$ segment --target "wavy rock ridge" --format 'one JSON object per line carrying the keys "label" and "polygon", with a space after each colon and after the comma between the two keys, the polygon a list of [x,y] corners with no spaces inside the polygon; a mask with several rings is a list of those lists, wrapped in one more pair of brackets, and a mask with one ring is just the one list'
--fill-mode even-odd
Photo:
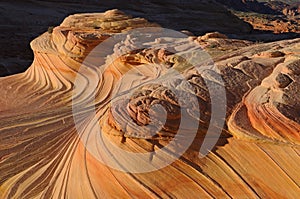
{"label": "wavy rock ridge", "polygon": [[[204,36],[169,36],[156,38],[162,34],[156,30],[159,26],[141,18],[132,18],[117,10],[113,10],[103,13],[78,14],[67,17],[60,26],[53,29],[53,33],[45,33],[31,43],[35,58],[30,68],[24,73],[0,79],[0,92],[3,97],[0,101],[0,193],[3,198],[144,198],[200,198],[297,198],[300,192],[299,163],[300,159],[299,140],[299,73],[300,39],[261,44],[237,40],[231,40],[218,33],[210,33]],[[122,172],[104,165],[86,146],[103,150],[108,148],[99,145],[97,127],[101,127],[103,140],[112,142],[115,146],[129,152],[140,153],[155,152],[150,161],[164,159],[158,154],[160,150],[174,141],[178,144],[168,148],[167,154],[174,154],[182,143],[175,141],[188,139],[191,132],[196,132],[194,140],[186,151],[170,165],[154,171],[144,173]],[[227,100],[225,127],[216,125],[215,129],[224,129],[216,147],[205,157],[199,157],[199,148],[205,137],[212,114],[212,93],[219,93],[218,86],[222,84],[219,75],[224,81]],[[124,40],[115,42],[112,48],[96,48],[118,33],[125,33],[139,27],[148,27],[147,32],[140,31],[134,34],[129,34]],[[189,121],[182,136],[177,136],[179,120],[184,117]],[[199,70],[192,64],[195,59],[201,66],[215,64],[206,70]],[[164,106],[165,113],[158,111],[153,105]],[[172,69],[179,71],[180,75],[169,76]],[[205,57],[201,61],[196,59],[199,55],[196,51]],[[110,158],[116,158],[118,163],[118,154],[112,154]],[[211,57],[207,56],[201,49],[205,50]],[[128,76],[131,70],[135,76]],[[95,110],[95,115],[88,114]]]}

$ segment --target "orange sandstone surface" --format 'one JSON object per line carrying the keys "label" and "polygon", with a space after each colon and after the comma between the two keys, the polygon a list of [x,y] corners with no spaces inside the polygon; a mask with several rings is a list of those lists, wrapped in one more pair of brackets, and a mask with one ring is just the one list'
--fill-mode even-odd
{"label": "orange sandstone surface", "polygon": [[[300,96],[300,39],[287,40],[259,44],[247,41],[228,39],[225,35],[215,32],[200,36],[193,36],[188,31],[183,31],[182,37],[170,34],[157,38],[161,33],[158,24],[152,23],[142,18],[133,18],[116,9],[100,13],[76,14],[66,18],[61,25],[33,40],[31,46],[34,53],[34,61],[26,72],[6,77],[0,78],[0,198],[266,198],[297,198],[300,194]],[[139,154],[153,152],[149,162],[154,162],[163,158],[158,151],[171,144],[165,154],[172,156],[180,147],[181,141],[190,138],[190,132],[196,132],[194,139],[184,152],[172,162],[164,167],[146,172],[126,172],[109,166],[100,161],[90,149],[105,149],[98,140],[97,128],[101,128],[103,140],[124,151]],[[210,96],[218,97],[217,101],[226,103],[224,119],[224,125],[212,123],[214,99]],[[200,148],[205,139],[218,139],[217,143],[204,157],[199,155]],[[130,34],[123,40],[114,40],[112,48],[102,48],[109,46],[109,39],[132,30],[139,30],[134,34]],[[195,59],[205,65],[214,65],[204,70],[199,70],[192,64]],[[184,129],[183,134],[177,135],[182,117],[188,122]],[[221,136],[206,134],[210,125],[214,126],[213,131],[221,130]],[[155,104],[164,107],[166,119],[162,113],[152,108]],[[175,78],[167,81],[171,70],[179,72]],[[111,154],[110,158],[117,162],[122,155]],[[219,88],[223,84],[227,96],[222,96]],[[205,60],[197,60],[198,52],[203,54]],[[142,159],[140,164],[134,165],[139,171],[144,164]],[[168,86],[183,91],[178,93],[168,88]],[[150,128],[152,123],[161,125]],[[94,111],[94,115],[88,115],[89,111]],[[146,32],[137,28],[146,28]],[[133,76],[128,75],[133,70]],[[103,44],[101,49],[96,47]]]}

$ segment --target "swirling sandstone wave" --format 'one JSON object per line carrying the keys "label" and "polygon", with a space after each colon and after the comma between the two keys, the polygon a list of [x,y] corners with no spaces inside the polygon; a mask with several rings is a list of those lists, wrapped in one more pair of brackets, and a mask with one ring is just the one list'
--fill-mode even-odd
{"label": "swirling sandstone wave", "polygon": [[[211,33],[201,37],[169,37],[155,40],[156,32],[150,32],[149,41],[140,43],[139,35],[128,36],[125,41],[115,44],[114,48],[108,51],[98,51],[97,62],[84,62],[87,55],[99,44],[116,34],[140,27],[159,27],[142,18],[132,18],[117,10],[113,10],[98,14],[79,14],[70,16],[50,33],[45,33],[31,43],[35,56],[32,66],[24,73],[0,79],[0,113],[0,193],[3,198],[179,198],[187,197],[192,198],[296,198],[300,193],[299,162],[299,98],[297,94],[299,73],[299,39],[263,44],[255,44],[245,41],[231,40],[218,33]],[[96,118],[99,122],[105,136],[117,146],[125,150],[138,153],[156,151],[165,146],[174,138],[180,117],[179,104],[183,105],[183,112],[190,122],[199,124],[195,140],[185,153],[173,163],[164,168],[146,173],[126,173],[111,168],[98,161],[86,148],[86,143],[82,143],[81,137],[94,137]],[[211,117],[211,100],[209,94],[218,90],[208,91],[206,80],[220,85],[216,72],[209,69],[207,73],[201,73],[189,64],[189,59],[193,59],[193,50],[202,48],[210,54],[224,81],[227,93],[227,124],[217,146],[206,156],[201,158],[197,155]],[[191,86],[186,86],[181,78],[174,81],[162,81],[158,84],[144,84],[163,77],[171,69],[176,69]],[[150,115],[155,117],[157,124],[161,124],[162,129],[155,129],[154,134],[145,128],[137,131],[133,123],[144,125],[151,123]],[[165,107],[167,118],[165,123],[156,110],[149,107],[158,103]],[[181,103],[177,96],[192,94],[196,97],[197,102],[185,100]],[[170,85],[182,89],[185,93],[173,93],[168,89]],[[134,70],[140,75],[133,77],[124,77],[130,70]],[[196,109],[184,108],[191,106],[200,108],[200,118],[195,115]],[[128,96],[127,92],[137,87],[135,94]],[[96,112],[92,117],[86,113],[94,108]],[[89,139],[90,144],[97,147],[97,140]],[[128,112],[131,119],[126,118],[124,112]],[[75,127],[73,117],[77,118]],[[77,111],[74,117],[74,107]],[[138,46],[145,48],[134,49]],[[117,91],[119,95],[113,95]]]}

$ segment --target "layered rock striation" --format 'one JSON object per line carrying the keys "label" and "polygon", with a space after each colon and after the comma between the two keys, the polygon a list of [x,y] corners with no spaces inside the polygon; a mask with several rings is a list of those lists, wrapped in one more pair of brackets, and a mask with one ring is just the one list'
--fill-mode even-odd
{"label": "layered rock striation", "polygon": [[[133,18],[118,10],[111,10],[103,13],[74,14],[66,18],[61,25],[35,39],[31,44],[35,57],[33,63],[26,72],[0,79],[0,136],[0,193],[3,198],[172,198],[242,198],[295,198],[300,194],[299,161],[299,81],[300,39],[261,44],[239,40],[228,39],[225,35],[216,32],[194,37],[187,31],[179,32],[162,29],[159,25],[142,18]],[[165,161],[177,154],[179,149],[184,149],[178,157],[163,167],[146,171],[144,167]],[[225,107],[218,107],[218,113],[224,111],[224,125],[214,121],[216,101]],[[131,163],[124,151],[136,154],[151,154],[148,159],[136,159]],[[208,151],[206,156],[200,156],[201,144],[213,143],[214,147],[205,146]],[[134,172],[124,169],[128,165],[141,172]],[[98,155],[109,154],[106,163]]]}
{"label": "layered rock striation", "polygon": [[60,1],[15,1],[15,2],[4,0],[0,2],[0,20],[1,24],[0,29],[0,45],[3,47],[0,53],[0,76],[5,76],[25,71],[31,63],[33,56],[29,44],[32,40],[49,28],[59,25],[64,18],[69,15],[74,13],[93,12],[102,12],[109,9],[117,8],[133,16],[146,18],[150,21],[156,22],[167,28],[178,30],[187,29],[197,34],[203,34],[209,31],[219,31],[225,33],[245,34],[250,32],[252,28],[251,26],[229,12],[223,6],[210,1],[200,0],[195,0],[186,2],[180,1],[169,1],[159,2],[155,0],[145,1],[124,1],[112,0],[104,2],[102,1],[86,1],[84,5],[79,1],[68,0]]}

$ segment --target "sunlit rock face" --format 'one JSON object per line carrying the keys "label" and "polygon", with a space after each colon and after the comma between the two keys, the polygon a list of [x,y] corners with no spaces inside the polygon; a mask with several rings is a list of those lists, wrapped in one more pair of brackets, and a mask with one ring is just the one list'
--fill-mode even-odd
{"label": "sunlit rock face", "polygon": [[[0,79],[0,171],[0,193],[2,198],[187,198],[296,198],[299,194],[299,153],[299,73],[300,39],[289,40],[263,44],[257,44],[246,41],[228,39],[225,35],[215,32],[200,36],[194,36],[186,31],[176,34],[164,34],[157,24],[149,22],[142,18],[133,18],[118,10],[112,10],[102,13],[76,14],[66,18],[61,25],[43,34],[31,43],[35,58],[30,68],[24,73]],[[136,154],[152,154],[146,162],[143,158],[132,166],[128,158],[118,168],[130,165],[137,171],[145,170],[147,161],[151,164],[175,155],[191,137],[193,139],[181,155],[164,167],[146,172],[126,172],[110,166],[111,162],[101,161],[97,155],[104,151],[119,152],[111,147],[122,149],[122,154],[112,153],[107,159],[117,164],[123,161],[124,151]],[[215,124],[213,119],[214,101],[225,103],[224,125]],[[209,153],[204,157],[198,155],[202,143],[211,139],[219,139],[214,148],[209,149]],[[212,134],[206,135],[211,124],[214,128]],[[119,33],[126,36],[121,40],[117,40]],[[183,120],[185,124],[183,131],[179,132]],[[226,93],[222,96],[222,85]],[[160,153],[164,147],[165,156]],[[222,135],[217,135],[218,130],[222,131]]]}
{"label": "sunlit rock face", "polygon": [[261,82],[261,84],[248,93],[243,100],[232,116],[229,124],[231,125],[233,134],[241,138],[246,138],[263,141],[267,141],[295,145],[299,145],[299,96],[297,95],[299,87],[298,77],[299,73],[299,56],[291,56],[282,63],[278,64],[271,74]]}
{"label": "sunlit rock face", "polygon": [[77,13],[102,12],[109,9],[116,8],[136,17],[142,17],[150,21],[159,23],[165,28],[177,30],[185,29],[197,34],[202,34],[212,31],[218,31],[228,34],[246,34],[251,32],[252,26],[235,16],[222,6],[214,1],[198,0],[182,1],[166,0],[162,2],[155,0],[147,0],[149,1],[137,0],[136,1],[128,0],[118,1],[120,0],[100,1],[96,0],[90,1],[86,0],[84,6],[80,0],[59,0],[29,1],[18,1],[2,0],[0,6],[0,21],[1,25],[0,30],[0,46],[4,46],[0,52],[0,76],[5,76],[22,72],[26,70],[30,65],[33,58],[33,54],[29,46],[29,43],[50,27],[59,25],[66,16]]}

